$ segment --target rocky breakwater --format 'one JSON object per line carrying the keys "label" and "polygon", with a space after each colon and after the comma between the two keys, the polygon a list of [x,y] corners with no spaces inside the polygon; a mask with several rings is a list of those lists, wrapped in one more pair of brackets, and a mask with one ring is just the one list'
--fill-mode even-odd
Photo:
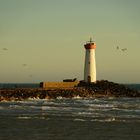
{"label": "rocky breakwater", "polygon": [[50,99],[65,98],[84,97],[124,97],[140,97],[140,92],[133,89],[131,89],[123,85],[103,80],[102,81],[98,81],[95,83],[89,84],[82,82],[80,82],[78,86],[73,88],[54,88],[50,89],[36,88],[37,89],[31,88],[22,88],[4,89],[0,89],[0,101],[24,100],[31,99]]}
{"label": "rocky breakwater", "polygon": [[79,84],[79,86],[84,87],[89,91],[95,92],[94,93],[94,95],[106,96],[121,97],[140,97],[140,92],[134,89],[128,88],[127,86],[120,84],[112,82],[105,80],[101,80],[103,81],[98,81],[95,83],[88,84],[82,83]]}

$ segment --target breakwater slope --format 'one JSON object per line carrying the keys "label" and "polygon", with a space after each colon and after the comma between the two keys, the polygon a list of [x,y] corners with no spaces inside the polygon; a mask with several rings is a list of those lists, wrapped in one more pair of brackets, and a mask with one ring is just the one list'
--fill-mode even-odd
{"label": "breakwater slope", "polygon": [[111,82],[103,80],[104,81],[97,81],[96,83],[88,84],[81,82],[80,82],[78,86],[71,88],[53,88],[49,89],[37,88],[13,88],[9,89],[1,88],[0,91],[0,101],[8,100],[24,100],[32,98],[35,99],[49,99],[64,98],[83,97],[105,97],[140,97],[140,92],[136,90],[128,88],[126,86]]}

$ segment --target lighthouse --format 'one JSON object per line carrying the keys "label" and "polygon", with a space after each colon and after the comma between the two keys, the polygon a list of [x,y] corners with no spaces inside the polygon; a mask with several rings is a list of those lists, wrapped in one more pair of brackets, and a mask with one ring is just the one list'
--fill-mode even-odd
{"label": "lighthouse", "polygon": [[90,41],[87,42],[84,46],[86,51],[85,55],[85,59],[84,74],[84,81],[87,83],[92,83],[96,82],[96,65],[95,56],[95,52],[96,44],[93,42],[91,38],[90,37]]}

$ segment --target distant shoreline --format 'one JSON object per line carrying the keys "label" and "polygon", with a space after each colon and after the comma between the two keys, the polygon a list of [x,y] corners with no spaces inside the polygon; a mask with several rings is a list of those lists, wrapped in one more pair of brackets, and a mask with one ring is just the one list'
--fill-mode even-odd
{"label": "distant shoreline", "polygon": [[10,88],[12,89],[2,88],[0,90],[0,101],[15,101],[31,99],[48,99],[67,98],[73,98],[77,97],[86,98],[90,98],[111,97],[140,97],[140,92],[136,90],[128,88],[126,86],[111,82],[107,81],[99,81],[95,84],[81,84],[77,87],[71,88],[52,88],[48,89],[38,88]]}

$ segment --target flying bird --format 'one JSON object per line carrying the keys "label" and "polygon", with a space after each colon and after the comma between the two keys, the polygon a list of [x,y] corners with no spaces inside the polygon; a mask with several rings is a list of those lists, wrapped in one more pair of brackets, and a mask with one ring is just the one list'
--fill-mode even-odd
{"label": "flying bird", "polygon": [[125,48],[121,49],[123,52],[128,50],[126,49],[128,48]]}
{"label": "flying bird", "polygon": [[27,64],[23,64],[24,67],[28,65]]}
{"label": "flying bird", "polygon": [[116,49],[119,50],[119,46],[117,46]]}
{"label": "flying bird", "polygon": [[7,51],[9,49],[6,48],[2,48],[2,50]]}

